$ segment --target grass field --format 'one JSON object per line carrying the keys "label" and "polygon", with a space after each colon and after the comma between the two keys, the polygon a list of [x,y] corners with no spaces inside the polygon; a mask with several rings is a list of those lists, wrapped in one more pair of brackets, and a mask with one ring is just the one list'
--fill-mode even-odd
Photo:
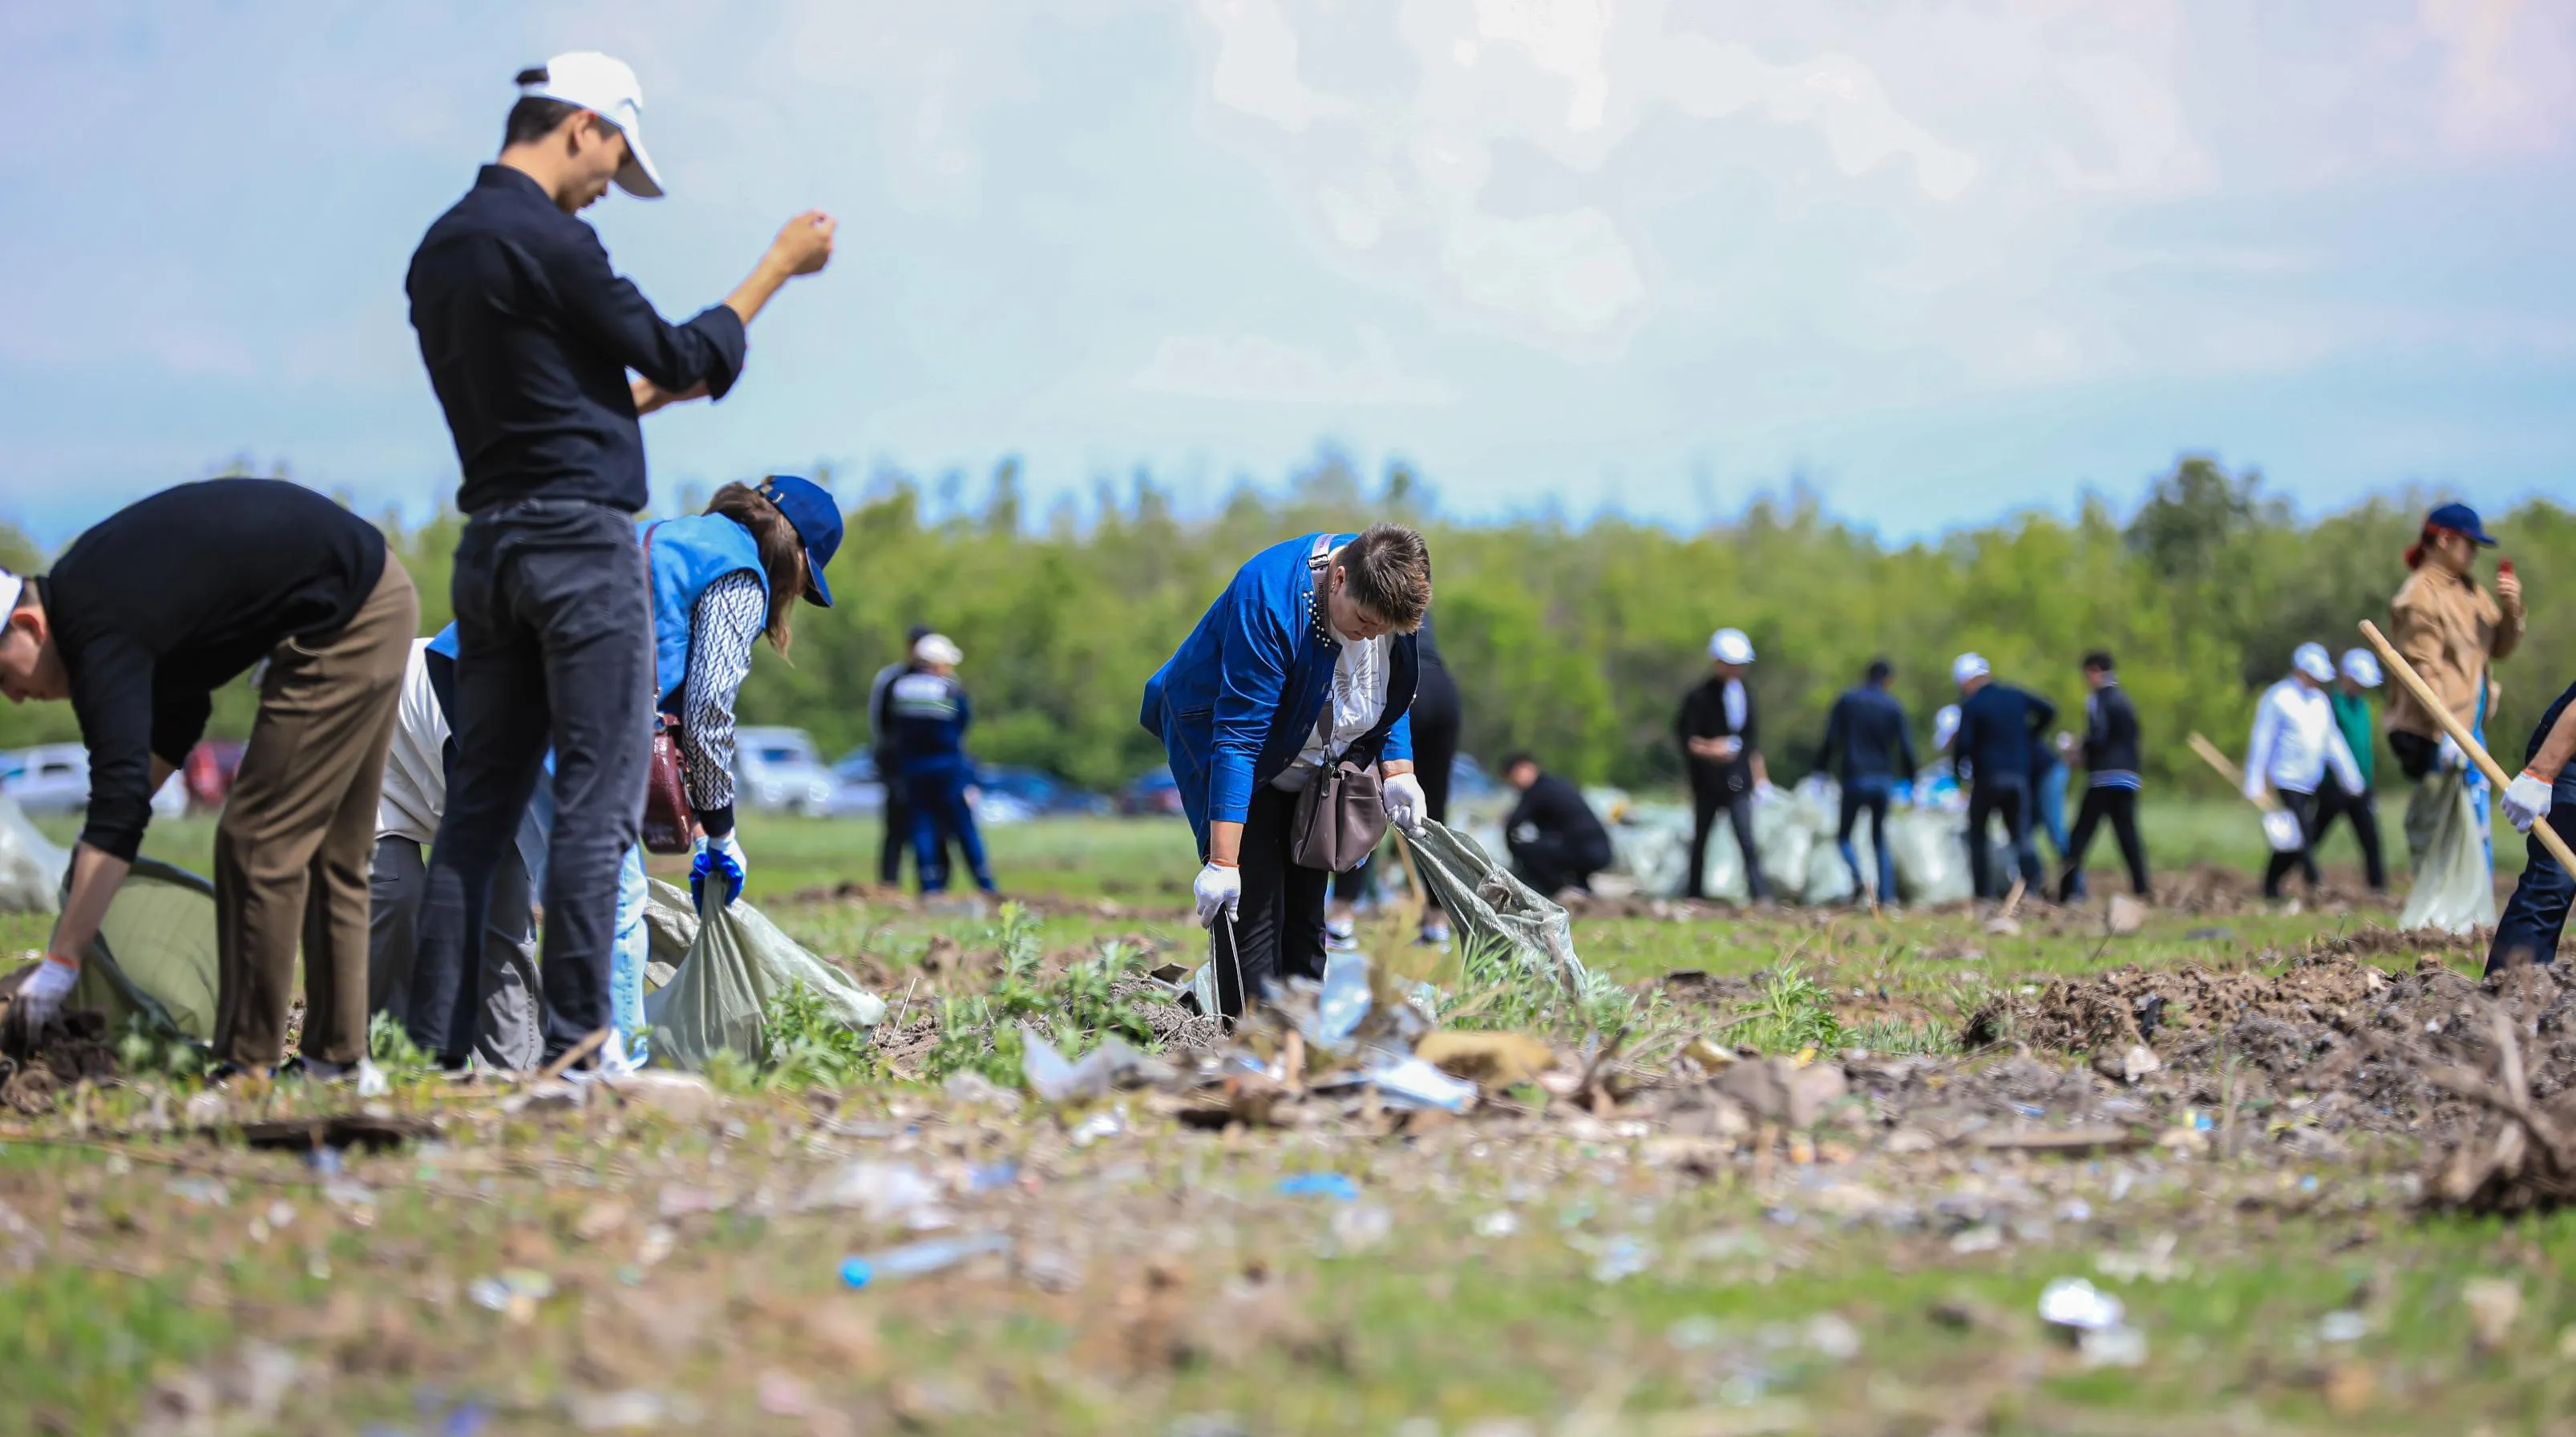
{"label": "grass field", "polygon": [[[2224,1115],[2217,1139],[2064,1159],[1958,1147],[1904,1154],[1866,1102],[1783,1158],[1689,1159],[1661,1117],[1508,1105],[1445,1125],[1358,1119],[1280,1130],[1188,1131],[1137,1095],[1056,1115],[964,1104],[933,1086],[876,1080],[836,1092],[739,1089],[706,1114],[616,1105],[512,1110],[505,1094],[408,1083],[390,1105],[444,1119],[441,1141],[327,1168],[185,1135],[189,1086],[149,1080],[0,1125],[0,1431],[550,1432],[563,1430],[1466,1434],[2576,1432],[2576,1219],[2420,1217],[2417,1141],[2404,1133],[2292,1148],[2298,1100],[2247,1091],[2233,1062],[2173,1101]],[[1961,1020],[1984,1000],[2126,965],[2278,973],[2316,939],[2387,924],[2385,909],[2280,912],[2242,903],[2223,911],[2156,911],[2141,932],[2112,939],[2094,915],[2040,916],[2003,935],[1972,914],[1773,913],[1736,920],[1580,919],[1575,936],[1588,963],[1649,995],[1672,969],[1698,969],[1742,996],[1657,1018],[1727,1034],[1792,967],[1846,1034],[1912,1035],[1939,1085],[2007,1084],[2031,1123],[2067,1121],[2085,1079],[2080,1053],[1958,1052]],[[1036,943],[1066,953],[1117,935],[1184,957],[1202,940],[1180,912],[1195,863],[1177,822],[1105,821],[998,828],[989,837],[1006,888],[1050,900]],[[945,938],[975,952],[1003,942],[990,918],[927,916],[905,901],[795,896],[867,876],[875,834],[868,825],[751,821],[754,897],[818,952],[914,985]],[[816,1205],[816,1184],[853,1161],[919,1171],[959,1227],[1011,1233],[1017,1257],[853,1292],[836,1276],[841,1259],[906,1237],[892,1210]],[[2033,1313],[2044,1284],[2084,1276],[2124,1301],[2142,1351],[2088,1354],[2052,1338]],[[2159,866],[2259,861],[2250,822],[2218,805],[2150,806]],[[343,1099],[290,1088],[236,1099],[230,1118],[309,1111]],[[209,826],[156,825],[150,851],[202,868]],[[1401,966],[1453,981],[1455,960],[1404,952],[1391,920],[1367,932]],[[1349,1199],[1283,1194],[1281,1178],[1325,1171],[1349,1180]],[[2432,944],[2428,961],[2473,969],[2470,948]],[[2393,974],[2417,963],[2401,943],[2371,952]],[[42,928],[9,919],[9,942],[32,947]],[[2131,1118],[2163,1132],[2181,1108]]]}

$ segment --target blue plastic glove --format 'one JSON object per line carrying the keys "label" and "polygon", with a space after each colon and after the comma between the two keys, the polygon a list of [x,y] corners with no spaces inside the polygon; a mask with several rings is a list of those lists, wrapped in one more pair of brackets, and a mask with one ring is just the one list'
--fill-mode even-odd
{"label": "blue plastic glove", "polygon": [[724,902],[729,906],[739,898],[747,873],[747,859],[736,834],[730,832],[718,839],[702,835],[695,841],[690,876],[690,886],[693,906],[703,909],[705,884],[711,875],[717,876],[723,885]]}

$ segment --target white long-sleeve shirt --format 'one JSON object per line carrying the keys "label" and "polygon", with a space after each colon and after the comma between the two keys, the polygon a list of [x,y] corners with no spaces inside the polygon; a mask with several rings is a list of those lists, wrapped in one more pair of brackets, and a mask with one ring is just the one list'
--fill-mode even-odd
{"label": "white long-sleeve shirt", "polygon": [[444,750],[451,728],[428,677],[426,662],[429,640],[421,639],[411,645],[381,788],[377,838],[400,837],[425,845],[433,842],[444,809],[445,791]]}
{"label": "white long-sleeve shirt", "polygon": [[2347,792],[2359,793],[2364,789],[2358,766],[2334,716],[2329,695],[2289,677],[2277,683],[2264,693],[2254,720],[2244,774],[2246,797],[2258,799],[2266,782],[2276,791],[2315,794],[2329,765]]}

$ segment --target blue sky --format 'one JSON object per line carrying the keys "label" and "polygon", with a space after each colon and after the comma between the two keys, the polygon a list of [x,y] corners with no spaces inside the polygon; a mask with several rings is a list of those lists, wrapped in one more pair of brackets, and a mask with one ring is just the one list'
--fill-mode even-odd
{"label": "blue sky", "polygon": [[420,513],[453,490],[454,454],[420,368],[400,289],[411,246],[495,148],[514,70],[565,48],[605,48],[638,68],[668,200],[609,199],[590,213],[618,262],[675,316],[723,295],[787,214],[818,204],[842,219],[840,256],[761,317],[737,393],[647,421],[657,492],[830,463],[848,492],[881,466],[982,478],[1002,455],[1022,456],[1034,511],[1144,466],[1203,506],[1243,475],[1271,483],[1330,441],[1368,470],[1405,456],[1459,514],[1616,509],[1692,524],[1800,476],[1834,510],[1902,538],[2099,490],[2125,502],[2181,449],[2258,467],[2310,511],[2413,484],[2493,505],[2570,491],[2576,299],[2569,263],[2576,6],[2494,0],[1635,3],[1624,0],[1141,0],[548,4],[98,3],[0,8],[0,512],[58,540],[116,503],[241,457]]}

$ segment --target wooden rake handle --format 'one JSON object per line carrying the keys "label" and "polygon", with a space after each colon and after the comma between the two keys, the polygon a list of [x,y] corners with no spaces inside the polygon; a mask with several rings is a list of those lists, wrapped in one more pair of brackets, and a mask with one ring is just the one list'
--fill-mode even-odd
{"label": "wooden rake handle", "polygon": [[[2365,619],[2358,626],[2363,637],[2377,651],[2385,667],[2432,716],[2467,756],[2484,772],[2500,792],[2511,780],[2488,752],[2448,708],[2373,622]],[[2532,832],[2568,872],[2576,874],[2576,854],[2546,819],[2534,824]]]}

